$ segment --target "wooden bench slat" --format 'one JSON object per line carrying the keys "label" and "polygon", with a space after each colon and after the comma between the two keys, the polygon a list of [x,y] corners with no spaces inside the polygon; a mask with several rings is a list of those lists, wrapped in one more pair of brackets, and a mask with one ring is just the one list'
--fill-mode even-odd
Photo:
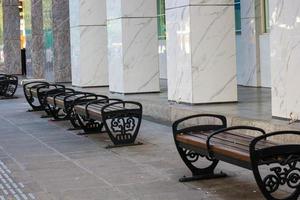
{"label": "wooden bench slat", "polygon": [[[254,138],[250,136],[244,137],[246,135],[240,135],[233,133],[225,132],[214,136],[210,142],[212,152],[225,156],[234,158],[235,159],[243,161],[250,162],[249,145]],[[207,150],[206,142],[208,137],[212,132],[196,132],[189,134],[180,134],[176,136],[176,140],[184,144],[191,146],[195,148],[200,148],[203,150]],[[269,141],[266,141],[258,143],[257,147],[260,148],[268,147],[276,145],[276,144]]]}
{"label": "wooden bench slat", "polygon": [[[243,151],[240,150],[232,147],[228,148],[221,145],[213,145],[212,144],[211,149],[215,154],[219,154],[223,156],[231,157],[231,158],[243,161],[250,162],[250,159],[249,152]],[[206,140],[189,135],[177,135],[176,138],[177,141],[188,145],[194,147],[195,149],[199,149],[205,150],[207,149],[206,144]]]}
{"label": "wooden bench slat", "polygon": [[[217,145],[221,145],[225,146],[229,148],[233,147],[234,148],[242,150],[240,151],[244,151],[248,152],[249,150],[249,145],[251,141],[245,142],[237,140],[239,139],[228,138],[224,135],[215,135],[211,140],[211,144]],[[210,134],[204,135],[205,134],[199,135],[194,135],[202,139],[206,142],[207,138],[207,136]],[[262,148],[268,146],[274,146],[270,144],[261,144],[257,147],[261,147]]]}
{"label": "wooden bench slat", "polygon": [[[88,113],[93,119],[102,120],[102,116],[101,112],[97,111],[99,110],[90,109],[89,108]],[[87,116],[86,115],[85,105],[76,105],[74,108],[76,113],[83,116]]]}
{"label": "wooden bench slat", "polygon": [[[243,137],[247,135],[229,132],[225,132],[214,136],[213,139],[218,139],[222,141],[230,142],[234,141],[237,145],[238,144],[248,147],[246,148],[249,148],[249,145],[254,138],[253,136]],[[257,147],[264,148],[262,147],[272,146],[276,145],[276,144],[270,141],[264,141],[266,142],[262,142],[258,143]],[[205,139],[212,133],[210,132],[204,132],[202,133],[193,133],[190,135],[194,135],[198,138],[200,134],[205,135]]]}

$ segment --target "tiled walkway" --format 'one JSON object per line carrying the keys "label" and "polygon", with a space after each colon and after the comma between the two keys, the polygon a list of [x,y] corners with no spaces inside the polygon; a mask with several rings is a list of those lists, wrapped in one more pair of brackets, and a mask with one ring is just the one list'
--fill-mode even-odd
{"label": "tiled walkway", "polygon": [[207,199],[216,200],[220,199],[233,200],[262,199],[251,172],[246,170],[222,163],[218,167],[229,174],[229,178],[196,182],[184,184],[178,182],[178,178],[184,174],[189,175],[190,173],[180,159],[174,146],[170,127],[143,120],[139,138],[145,145],[112,149],[108,150],[104,148],[110,141],[104,133],[87,137],[75,135],[79,131],[66,131],[71,125],[67,122],[53,122],[48,119],[39,118],[42,113],[27,113],[28,106],[19,89],[18,99],[0,101],[0,199],[31,199],[48,200],[54,199],[85,200],[109,200],[113,199],[120,200],[130,199],[135,200],[194,200]]}

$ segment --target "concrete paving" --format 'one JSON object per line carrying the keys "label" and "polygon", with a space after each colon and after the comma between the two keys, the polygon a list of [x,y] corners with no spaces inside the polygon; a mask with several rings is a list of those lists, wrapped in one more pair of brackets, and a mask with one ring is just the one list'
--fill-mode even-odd
{"label": "concrete paving", "polygon": [[106,134],[91,135],[87,137],[75,135],[80,131],[66,131],[71,125],[67,122],[54,122],[48,119],[40,119],[42,112],[25,112],[29,108],[20,89],[17,94],[20,98],[0,101],[0,199],[6,199],[73,200],[166,200],[196,200],[205,199],[218,200],[263,199],[254,180],[252,172],[221,162],[217,169],[228,173],[229,177],[223,179],[199,181],[184,184],[177,181],[183,175],[190,175],[189,171],[179,157],[174,145],[170,126],[163,125],[145,120],[143,121],[138,139],[145,145],[112,149],[108,150],[104,148],[110,141]]}

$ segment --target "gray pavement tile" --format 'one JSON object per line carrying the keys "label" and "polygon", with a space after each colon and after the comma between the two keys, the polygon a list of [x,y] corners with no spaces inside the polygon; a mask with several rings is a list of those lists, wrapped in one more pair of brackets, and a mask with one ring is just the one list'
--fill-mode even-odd
{"label": "gray pavement tile", "polygon": [[15,159],[20,163],[24,165],[37,165],[41,164],[42,165],[46,163],[58,161],[64,161],[67,159],[60,154],[56,152],[51,153],[53,154],[39,155],[32,155],[30,154],[26,155],[14,156]]}
{"label": "gray pavement tile", "polygon": [[64,192],[72,190],[81,190],[95,188],[107,188],[111,186],[107,184],[102,180],[92,175],[85,175],[83,176],[78,176],[69,178],[61,179],[53,179],[45,182],[44,181],[43,186],[48,189],[46,190],[54,194],[64,193]]}
{"label": "gray pavement tile", "polygon": [[140,183],[151,182],[156,181],[161,179],[165,179],[165,177],[163,177],[153,169],[146,166],[141,166],[135,165],[137,166],[112,166],[109,168],[103,168],[105,167],[91,169],[96,175],[101,177],[111,184],[115,186],[120,185],[135,184]]}
{"label": "gray pavement tile", "polygon": [[94,188],[90,189],[70,190],[64,192],[60,195],[60,199],[69,200],[135,200],[125,194],[113,188],[103,188],[99,187],[101,188]]}

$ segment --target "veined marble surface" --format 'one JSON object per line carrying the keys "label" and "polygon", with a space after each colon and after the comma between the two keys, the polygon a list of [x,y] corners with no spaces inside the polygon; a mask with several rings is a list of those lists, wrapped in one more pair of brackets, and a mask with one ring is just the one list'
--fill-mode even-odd
{"label": "veined marble surface", "polygon": [[232,5],[234,4],[234,0],[166,0],[166,9],[185,6],[200,5],[221,5]]}
{"label": "veined marble surface", "polygon": [[81,87],[102,86],[108,86],[108,78],[107,55],[107,41],[105,40],[107,37],[107,31],[106,26],[82,26],[78,27],[71,28],[71,32],[72,66],[72,85]]}
{"label": "veined marble surface", "polygon": [[69,2],[70,12],[70,26],[73,27],[87,25],[91,25],[89,26],[96,25],[94,26],[102,25],[106,25],[107,16],[106,13],[106,0],[73,0]]}
{"label": "veined marble surface", "polygon": [[260,62],[261,74],[260,72],[261,78],[261,86],[263,87],[267,87],[271,88],[272,87],[271,82],[271,75],[270,56],[270,34],[268,33],[266,33],[260,36]]}
{"label": "veined marble surface", "polygon": [[70,37],[70,33],[69,10],[69,0],[52,0],[53,2],[52,6],[53,28],[53,39],[54,43],[53,46],[54,60],[53,65],[55,82],[71,82],[71,60]]}
{"label": "veined marble surface", "polygon": [[[202,6],[203,3],[207,3],[209,1],[202,1],[199,5],[176,7],[172,9],[170,8],[166,11],[167,29],[167,40],[168,84],[168,99],[173,101],[189,103],[203,103],[226,102],[237,101],[236,63],[235,41],[234,18],[234,9],[233,5],[215,5],[211,4]],[[220,0],[215,2],[221,3]],[[222,1],[224,3],[229,1]]]}
{"label": "veined marble surface", "polygon": [[240,40],[238,40],[239,44],[237,46],[237,53],[240,60],[238,63],[237,73],[238,81],[238,85],[248,86],[252,86],[254,87],[261,86],[260,71],[260,66],[259,51],[260,53],[259,44],[259,30],[256,30],[256,25],[259,21],[259,17],[256,17],[256,13],[255,9],[258,7],[257,2],[259,1],[253,0],[241,0],[241,31]]}
{"label": "veined marble surface", "polygon": [[107,10],[109,18],[108,22],[108,52],[109,74],[109,83],[110,91],[120,93],[133,93],[156,92],[160,91],[159,84],[159,65],[158,44],[157,29],[156,6],[156,1],[140,0],[130,0],[125,2],[118,0],[113,0],[108,2],[107,6]]}
{"label": "veined marble surface", "polygon": [[114,19],[130,17],[156,17],[157,13],[156,1],[144,0],[125,0],[127,1],[121,0],[111,0],[107,1],[107,19]]}
{"label": "veined marble surface", "polygon": [[32,32],[31,49],[31,58],[33,73],[33,78],[40,79],[44,78],[45,74],[45,69],[43,64],[45,57],[44,59],[43,45],[44,47],[43,34],[43,21],[42,4],[42,0],[31,0],[31,28]]}
{"label": "veined marble surface", "polygon": [[19,2],[15,0],[11,1],[4,1],[2,2],[3,12],[3,42],[4,46],[3,48],[4,64],[1,68],[0,71],[5,73],[14,74],[22,74],[21,62],[20,43],[20,29],[19,10],[18,5]]}
{"label": "veined marble surface", "polygon": [[299,79],[298,75],[300,72],[300,62],[299,58],[300,50],[300,1],[296,0],[272,0],[270,3],[271,28],[270,39],[271,59],[272,89],[272,112],[273,116],[287,118],[291,118],[291,114],[294,118],[299,119],[300,115],[300,91],[298,88]]}
{"label": "veined marble surface", "polygon": [[75,0],[70,2],[70,15],[71,37],[71,50],[72,72],[72,85],[80,87],[103,86],[108,86],[108,75],[107,52],[107,38],[106,15],[106,0]]}

